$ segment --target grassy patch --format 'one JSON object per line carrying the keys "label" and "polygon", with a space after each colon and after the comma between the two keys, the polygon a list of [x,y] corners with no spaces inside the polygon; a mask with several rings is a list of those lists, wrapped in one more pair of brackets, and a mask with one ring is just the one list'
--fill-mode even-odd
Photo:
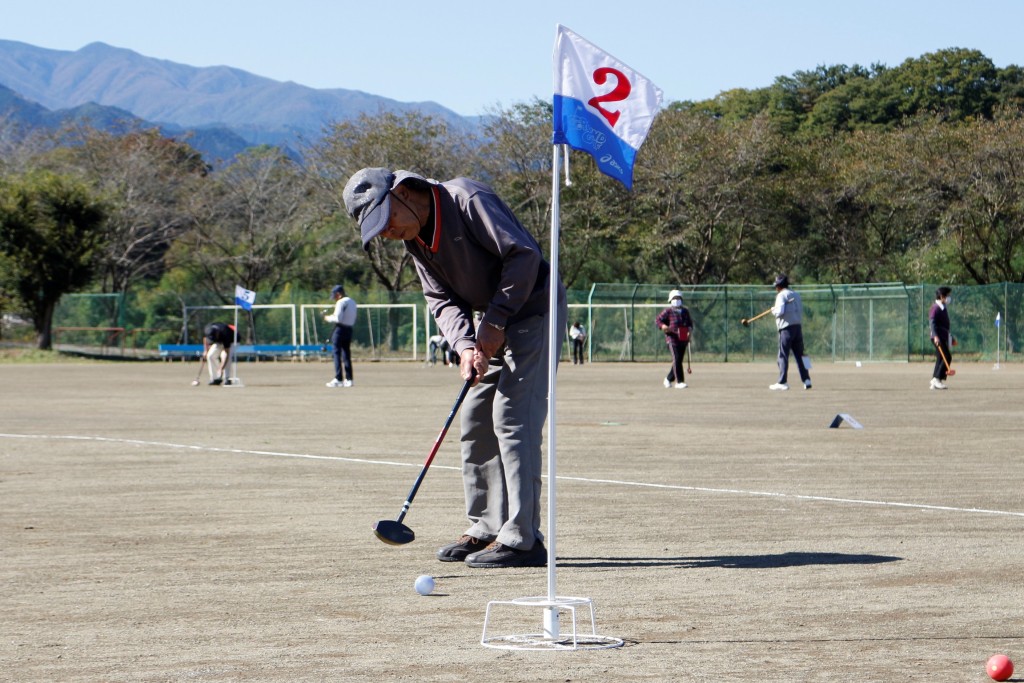
{"label": "grassy patch", "polygon": [[70,362],[81,363],[89,361],[80,357],[50,350],[41,350],[29,347],[0,347],[0,364],[13,363],[66,363]]}

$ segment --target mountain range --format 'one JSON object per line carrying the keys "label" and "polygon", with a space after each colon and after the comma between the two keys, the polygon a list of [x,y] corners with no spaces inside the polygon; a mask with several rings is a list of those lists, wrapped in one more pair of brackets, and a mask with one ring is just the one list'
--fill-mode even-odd
{"label": "mountain range", "polygon": [[433,102],[401,102],[355,90],[310,88],[293,82],[280,82],[228,66],[195,67],[144,56],[133,51],[96,42],[75,51],[50,50],[15,41],[0,40],[0,121],[13,121],[23,129],[54,128],[70,121],[87,121],[98,128],[126,122],[159,127],[165,135],[183,136],[209,160],[227,159],[248,146],[267,144],[293,149],[319,139],[329,123],[348,120],[365,113],[418,111],[444,121],[456,128],[474,129],[479,119],[461,116]]}

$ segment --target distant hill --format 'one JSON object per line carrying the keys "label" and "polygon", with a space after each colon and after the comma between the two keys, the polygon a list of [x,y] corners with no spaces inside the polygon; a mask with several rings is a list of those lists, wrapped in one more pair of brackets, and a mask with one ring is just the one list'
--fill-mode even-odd
{"label": "distant hill", "polygon": [[[27,100],[9,88],[0,85],[0,128],[8,129],[6,134],[14,136],[24,136],[36,132],[56,132],[65,127],[74,124],[87,125],[100,130],[122,130],[134,127],[143,128],[158,128],[163,135],[187,142],[202,154],[205,160],[215,166],[234,157],[254,145],[226,127],[210,127],[190,129],[172,124],[159,125],[148,122],[121,109],[89,103],[68,109],[50,110],[37,103]],[[292,150],[285,148],[290,153],[295,154]]]}
{"label": "distant hill", "polygon": [[[211,130],[231,131],[250,145],[269,144],[295,148],[300,140],[319,140],[325,126],[334,121],[345,121],[364,113],[419,111],[445,121],[457,128],[473,128],[477,120],[461,116],[433,102],[404,103],[355,90],[310,88],[291,82],[280,82],[226,66],[199,68],[147,57],[133,51],[95,42],[73,52],[41,48],[15,41],[0,40],[0,84],[44,109],[22,114],[47,119],[46,109],[59,119],[79,107],[92,104],[120,109],[140,119],[171,129],[203,131],[209,136]],[[8,98],[0,93],[0,105]]]}

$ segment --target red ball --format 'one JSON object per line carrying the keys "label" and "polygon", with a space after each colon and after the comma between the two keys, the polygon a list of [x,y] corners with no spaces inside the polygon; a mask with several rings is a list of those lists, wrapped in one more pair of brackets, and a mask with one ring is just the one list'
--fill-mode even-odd
{"label": "red ball", "polygon": [[1012,661],[1006,655],[998,654],[990,657],[987,662],[986,667],[986,671],[991,678],[996,681],[1006,681],[1012,676],[1014,669]]}

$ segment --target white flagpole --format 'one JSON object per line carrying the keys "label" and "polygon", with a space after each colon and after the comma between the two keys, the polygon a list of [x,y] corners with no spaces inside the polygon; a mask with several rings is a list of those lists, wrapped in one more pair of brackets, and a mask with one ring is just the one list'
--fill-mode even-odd
{"label": "white flagpole", "polygon": [[234,310],[234,341],[231,350],[231,365],[232,367],[230,381],[234,382],[237,378],[237,358],[236,349],[238,342],[238,311],[239,307],[236,303]]}
{"label": "white flagpole", "polygon": [[[548,432],[548,518],[546,538],[547,542],[547,597],[549,602],[554,602],[557,596],[556,585],[556,373],[560,350],[558,342],[559,309],[558,304],[560,207],[559,168],[559,145],[553,145],[551,235],[549,289],[549,357],[548,380],[549,389],[547,418]],[[544,623],[544,638],[555,639],[559,638],[559,609],[549,605],[545,608]]]}

